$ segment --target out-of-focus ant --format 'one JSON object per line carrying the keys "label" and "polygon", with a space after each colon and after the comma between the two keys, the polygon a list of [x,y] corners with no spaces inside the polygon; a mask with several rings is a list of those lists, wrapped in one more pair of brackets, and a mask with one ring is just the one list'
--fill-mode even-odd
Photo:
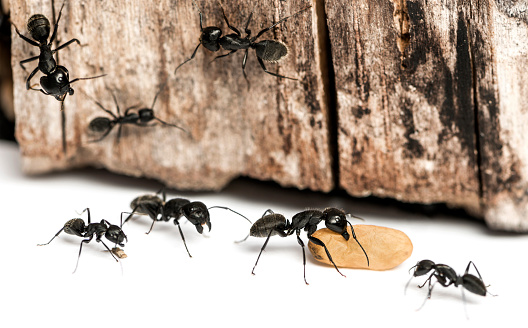
{"label": "out-of-focus ant", "polygon": [[[427,299],[431,298],[432,291],[434,286],[431,279],[434,277],[438,283],[444,287],[452,285],[456,287],[463,286],[462,293],[464,299],[464,288],[472,293],[482,296],[486,296],[488,294],[495,296],[487,291],[487,287],[484,283],[482,277],[474,263],[470,260],[463,275],[457,275],[454,269],[447,265],[443,264],[435,264],[433,261],[425,259],[420,261],[409,270],[415,269],[411,278],[407,283],[405,287],[405,291],[412,278],[425,275],[432,271],[432,272],[422,285],[417,286],[420,288],[424,287],[428,282],[428,294],[422,305],[419,309],[424,306]],[[478,277],[469,273],[469,271],[471,264],[477,272]]]}
{"label": "out-of-focus ant", "polygon": [[91,142],[98,142],[105,138],[112,130],[116,126],[118,126],[116,141],[119,142],[121,135],[122,127],[126,124],[144,127],[149,127],[156,124],[148,124],[153,121],[157,121],[163,125],[176,128],[188,134],[186,130],[176,125],[165,122],[154,115],[154,111],[153,109],[158,96],[164,87],[162,86],[155,96],[152,104],[150,108],[143,108],[137,109],[138,106],[127,107],[123,115],[121,115],[119,106],[113,91],[112,94],[116,108],[117,115],[103,107],[101,103],[92,99],[100,108],[111,116],[111,118],[105,117],[95,117],[89,124],[89,130],[94,133],[102,135],[98,138]]}
{"label": "out-of-focus ant", "polygon": [[[124,224],[135,214],[147,215],[153,220],[149,230],[146,234],[151,232],[155,222],[161,221],[167,222],[174,218],[173,223],[178,226],[179,232],[189,257],[192,257],[188,249],[179,221],[184,216],[188,221],[194,225],[198,233],[202,234],[204,229],[203,226],[207,226],[208,230],[211,231],[211,223],[209,209],[218,208],[228,210],[244,218],[251,224],[250,220],[241,214],[227,207],[219,206],[213,206],[208,208],[204,203],[197,201],[192,201],[182,198],[174,198],[167,201],[165,189],[163,189],[154,195],[150,194],[140,196],[134,199],[130,205],[132,211],[129,216],[125,219]],[[161,194],[162,197],[157,196]]]}
{"label": "out-of-focus ant", "polygon": [[357,239],[351,223],[347,220],[345,211],[335,208],[328,208],[323,211],[313,209],[300,212],[293,216],[291,222],[285,218],[282,214],[275,213],[270,209],[266,210],[260,219],[255,222],[250,230],[250,236],[266,238],[252,271],[253,274],[262,253],[265,249],[271,236],[276,235],[285,237],[296,234],[298,244],[301,246],[303,255],[304,283],[309,284],[306,280],[306,259],[304,243],[300,237],[300,232],[304,229],[307,233],[308,239],[313,243],[323,247],[330,261],[338,272],[343,276],[334,262],[330,253],[325,244],[319,239],[313,236],[320,222],[324,221],[327,228],[342,235],[345,240],[349,240],[350,236],[347,230],[347,223],[351,228],[352,236],[356,241],[366,256],[367,264],[369,264],[369,259],[367,254]]}
{"label": "out-of-focus ant", "polygon": [[244,29],[246,36],[243,37],[240,31],[229,23],[229,22],[222,7],[222,11],[224,19],[229,28],[233,33],[222,36],[222,31],[219,27],[211,26],[203,28],[203,16],[195,1],[193,1],[199,12],[201,33],[200,38],[200,42],[196,47],[190,58],[186,60],[175,69],[175,73],[180,67],[194,58],[197,51],[201,45],[212,52],[217,52],[222,48],[230,52],[216,57],[216,59],[228,56],[239,50],[246,50],[242,62],[243,75],[249,86],[249,82],[245,70],[249,49],[254,49],[256,53],[257,59],[262,69],[267,73],[280,78],[284,78],[294,80],[298,79],[271,72],[266,68],[264,61],[274,63],[278,62],[288,54],[288,48],[284,43],[274,40],[267,40],[257,41],[258,38],[275,27],[288,19],[308,10],[312,6],[308,6],[293,14],[282,19],[270,26],[261,30],[253,37],[249,25],[253,15],[253,11],[250,13]]}
{"label": "out-of-focus ant", "polygon": [[50,241],[44,244],[38,244],[38,246],[42,246],[47,245],[53,241],[62,232],[84,238],[81,242],[79,250],[77,262],[73,273],[76,272],[84,243],[89,243],[95,237],[97,242],[102,243],[116,261],[119,260],[113,255],[113,251],[103,242],[102,237],[104,237],[111,242],[124,248],[124,241],[127,241],[127,237],[122,230],[120,226],[110,224],[107,220],[102,220],[98,223],[92,223],[89,208],[87,208],[81,213],[88,212],[88,224],[85,224],[84,220],[77,218],[72,219],[66,222],[63,228],[60,229],[53,237]]}

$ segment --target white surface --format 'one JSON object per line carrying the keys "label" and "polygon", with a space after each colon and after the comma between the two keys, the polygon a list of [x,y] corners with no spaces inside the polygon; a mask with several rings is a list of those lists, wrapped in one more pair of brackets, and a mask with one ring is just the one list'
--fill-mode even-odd
{"label": "white surface", "polygon": [[[0,141],[0,180],[2,231],[0,250],[2,265],[0,272],[1,291],[0,327],[158,327],[193,326],[252,327],[279,326],[364,327],[368,325],[395,324],[434,327],[453,324],[482,327],[485,322],[515,327],[525,326],[527,304],[528,236],[490,232],[482,223],[441,216],[427,217],[337,196],[283,189],[258,182],[238,181],[221,193],[168,193],[169,197],[181,196],[213,205],[227,206],[246,215],[254,222],[268,207],[289,217],[308,207],[339,207],[366,219],[366,224],[381,225],[401,230],[409,236],[414,245],[413,256],[397,268],[384,272],[344,269],[345,279],[332,268],[318,264],[307,251],[307,286],[303,282],[301,250],[294,236],[286,238],[272,237],[257,267],[255,277],[250,273],[264,240],[251,237],[244,243],[236,245],[233,241],[244,237],[249,228],[249,223],[226,210],[211,210],[212,228],[208,238],[201,237],[184,218],[182,226],[192,258],[188,258],[176,226],[171,223],[157,223],[149,236],[145,234],[151,223],[149,217],[137,217],[122,227],[130,240],[124,249],[129,256],[117,264],[95,239],[84,247],[77,272],[73,274],[81,238],[64,234],[47,246],[35,246],[48,241],[71,218],[80,217],[77,213],[89,206],[93,221],[105,219],[118,224],[121,211],[128,211],[130,201],[138,195],[155,192],[161,186],[155,182],[119,176],[96,170],[80,170],[29,178],[21,173],[18,149],[14,144]],[[413,280],[404,296],[404,287],[410,277],[409,270],[418,260],[427,259],[450,265],[461,275],[470,259],[474,261],[494,297],[482,297],[466,292],[465,310],[460,288],[436,286],[431,299],[418,311],[427,291],[416,287],[424,278]]]}

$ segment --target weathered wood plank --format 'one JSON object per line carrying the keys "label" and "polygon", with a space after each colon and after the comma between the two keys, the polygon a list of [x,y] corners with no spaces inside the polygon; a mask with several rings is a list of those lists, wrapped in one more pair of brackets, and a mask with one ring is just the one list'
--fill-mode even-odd
{"label": "weathered wood plank", "polygon": [[336,73],[337,107],[339,118],[339,145],[340,185],[353,195],[360,196],[371,195],[394,198],[409,202],[429,203],[443,202],[479,213],[479,185],[477,157],[475,153],[475,135],[471,67],[467,39],[467,28],[461,5],[456,2],[390,1],[360,1],[351,6],[344,1],[328,0],[326,7],[328,16],[334,68]]}
{"label": "weathered wood plank", "polygon": [[[324,98],[313,12],[309,10],[287,21],[261,37],[281,40],[288,45],[290,55],[279,64],[267,64],[270,71],[300,79],[295,81],[276,78],[262,71],[255,57],[254,50],[250,50],[246,70],[251,86],[250,91],[242,74],[243,50],[211,63],[217,54],[199,48],[195,58],[173,74],[174,68],[190,56],[198,43],[200,29],[198,12],[191,1],[113,1],[68,2],[64,9],[59,31],[61,41],[77,37],[85,46],[72,45],[60,52],[61,63],[68,67],[72,78],[108,74],[104,78],[76,83],[76,95],[66,98],[67,138],[68,153],[65,157],[61,148],[59,104],[51,97],[24,90],[23,82],[27,74],[19,68],[18,63],[37,51],[17,37],[13,37],[13,61],[17,115],[17,136],[21,147],[25,172],[34,173],[90,164],[121,173],[158,179],[174,187],[185,189],[219,189],[236,176],[241,175],[277,181],[282,185],[328,191],[334,187],[327,131],[327,108]],[[115,107],[106,86],[115,91],[122,108],[138,104],[149,106],[160,85],[168,79],[168,90],[160,95],[154,112],[163,120],[176,123],[189,131],[193,138],[189,138],[176,129],[125,127],[120,144],[116,144],[114,131],[103,142],[91,143],[87,130],[88,121],[104,113],[85,95],[93,97],[111,110]],[[273,1],[258,3],[250,28],[254,33],[307,6],[305,1]],[[12,0],[12,20],[24,31],[25,23],[32,13],[42,13],[51,18],[51,5],[49,1]],[[255,2],[224,3],[229,22],[242,31]],[[218,26],[228,33],[218,2],[197,1],[203,13],[205,26]]]}

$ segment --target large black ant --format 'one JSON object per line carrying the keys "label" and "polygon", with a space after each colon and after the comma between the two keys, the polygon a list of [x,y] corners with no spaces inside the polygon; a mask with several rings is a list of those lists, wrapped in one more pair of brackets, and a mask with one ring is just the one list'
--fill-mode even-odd
{"label": "large black ant", "polygon": [[[80,45],[80,41],[75,38],[63,44],[52,50],[51,47],[56,37],[58,25],[60,20],[64,3],[63,3],[53,29],[53,32],[48,43],[48,39],[50,32],[50,22],[44,15],[40,14],[31,15],[27,23],[27,29],[33,39],[28,38],[20,33],[17,27],[13,24],[16,32],[23,40],[34,46],[38,46],[41,54],[24,60],[20,62],[21,67],[25,70],[24,64],[39,59],[38,65],[29,75],[26,80],[26,88],[42,92],[46,95],[54,96],[59,101],[61,101],[61,111],[63,108],[64,97],[68,94],[73,96],[74,92],[70,85],[80,80],[92,79],[104,76],[103,75],[85,78],[77,78],[71,81],[69,79],[69,73],[65,66],[58,65],[53,55],[60,50],[65,48],[74,42]],[[38,89],[31,86],[30,81],[39,70],[45,75],[40,78],[40,84],[42,88]]]}
{"label": "large black ant", "polygon": [[[154,195],[150,194],[140,196],[134,199],[130,205],[132,211],[129,216],[125,219],[124,224],[135,214],[147,215],[153,220],[149,230],[146,234],[151,232],[155,222],[160,221],[167,222],[174,218],[173,223],[178,226],[179,232],[189,257],[192,257],[189,251],[181,228],[179,222],[180,218],[185,217],[188,221],[194,225],[198,233],[202,234],[204,229],[203,226],[207,226],[208,230],[211,231],[211,224],[209,210],[215,208],[225,209],[239,215],[252,224],[250,220],[241,214],[227,207],[219,206],[213,206],[208,208],[204,203],[197,201],[192,202],[187,199],[181,198],[174,198],[166,201],[166,193],[163,188]],[[162,197],[157,196],[161,193]]]}
{"label": "large black ant", "polygon": [[320,222],[324,221],[327,228],[343,236],[346,241],[351,237],[347,230],[347,223],[351,228],[352,236],[363,251],[369,265],[369,258],[363,247],[357,239],[352,225],[346,218],[345,212],[336,208],[328,208],[323,211],[313,209],[303,211],[294,215],[291,222],[285,218],[282,214],[275,213],[270,209],[266,210],[260,219],[253,224],[250,230],[250,236],[257,237],[265,237],[266,239],[261,249],[251,274],[253,274],[263,251],[266,247],[271,236],[278,235],[282,237],[292,236],[295,231],[298,244],[301,246],[303,255],[304,283],[309,284],[306,280],[306,259],[304,243],[300,237],[300,233],[303,228],[307,233],[308,239],[313,243],[323,247],[330,261],[338,272],[343,276],[334,262],[329,251],[324,243],[319,239],[313,236]]}
{"label": "large black ant", "polygon": [[264,61],[275,63],[284,58],[288,53],[288,48],[284,43],[274,40],[265,40],[257,42],[256,40],[265,33],[290,18],[308,10],[312,6],[308,6],[293,14],[282,19],[270,26],[261,30],[254,37],[250,37],[252,33],[249,27],[250,22],[253,15],[253,10],[249,16],[244,31],[247,35],[243,38],[240,31],[229,23],[229,22],[222,7],[222,11],[224,19],[229,28],[233,33],[223,36],[220,28],[215,26],[203,27],[203,16],[195,1],[193,1],[199,12],[201,33],[200,38],[200,42],[196,47],[190,58],[186,60],[175,69],[175,73],[183,65],[193,59],[200,45],[213,52],[219,51],[222,48],[230,52],[226,54],[215,57],[216,59],[228,56],[239,50],[246,50],[242,62],[243,75],[249,86],[249,82],[245,70],[249,49],[254,49],[256,53],[257,59],[262,69],[267,73],[280,78],[284,78],[294,80],[298,79],[271,72],[265,66]]}
{"label": "large black ant", "polygon": [[176,128],[188,133],[186,130],[176,125],[165,122],[155,116],[153,109],[158,96],[163,88],[162,86],[155,96],[152,104],[150,108],[141,108],[137,110],[135,109],[139,106],[133,106],[126,109],[123,116],[120,113],[120,109],[114,93],[112,93],[117,112],[117,115],[103,107],[102,104],[97,101],[92,99],[100,108],[111,116],[111,118],[105,117],[95,117],[89,124],[89,130],[97,134],[102,134],[101,138],[92,141],[95,142],[100,141],[108,135],[117,124],[118,128],[116,141],[119,142],[123,125],[128,124],[145,127],[152,126],[154,125],[149,122],[156,121],[164,125]]}
{"label": "large black ant", "polygon": [[88,224],[85,224],[84,220],[77,218],[72,219],[66,222],[63,228],[60,229],[53,237],[50,241],[44,244],[38,244],[38,246],[48,245],[50,243],[63,231],[68,234],[75,235],[84,238],[81,242],[76,266],[73,272],[74,274],[77,269],[82,249],[83,243],[88,243],[95,237],[97,242],[101,242],[117,262],[119,260],[113,255],[113,251],[100,239],[104,237],[111,242],[124,248],[124,240],[128,241],[126,236],[120,226],[110,224],[107,220],[102,220],[98,223],[91,223],[90,208],[86,208],[82,213],[87,212],[88,220]]}
{"label": "large black ant", "polygon": [[[412,279],[412,278],[425,275],[432,271],[432,272],[422,285],[417,286],[420,288],[424,287],[427,282],[428,284],[428,292],[427,297],[420,308],[424,305],[427,299],[431,298],[432,291],[434,286],[432,283],[432,277],[436,278],[437,282],[444,287],[452,285],[456,287],[461,286],[465,289],[477,295],[484,296],[489,293],[477,268],[472,261],[469,262],[463,275],[457,275],[454,269],[447,265],[443,264],[436,264],[430,260],[421,260],[409,270],[415,269],[411,278],[406,285],[405,290]],[[478,277],[469,273],[468,274],[471,264],[477,272]],[[462,291],[462,296],[463,295],[463,288]]]}

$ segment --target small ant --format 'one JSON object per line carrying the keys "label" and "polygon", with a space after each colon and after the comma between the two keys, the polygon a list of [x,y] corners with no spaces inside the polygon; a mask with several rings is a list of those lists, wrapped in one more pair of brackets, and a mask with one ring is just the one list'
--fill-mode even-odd
{"label": "small ant", "polygon": [[[203,227],[205,224],[210,232],[211,224],[209,210],[215,208],[225,209],[239,215],[252,224],[250,220],[241,214],[227,207],[219,206],[207,207],[204,203],[197,201],[192,202],[186,199],[180,198],[174,198],[166,201],[166,194],[164,188],[153,195],[143,195],[136,198],[130,204],[132,211],[129,216],[125,219],[124,224],[135,214],[147,215],[153,220],[149,230],[146,234],[151,232],[155,222],[160,221],[167,222],[174,218],[173,223],[178,226],[179,232],[189,257],[192,257],[189,251],[181,228],[179,222],[180,218],[184,217],[195,226],[198,233],[202,234],[204,229]],[[157,194],[162,194],[161,199]]]}
{"label": "small ant", "polygon": [[[462,286],[467,290],[477,295],[484,296],[488,293],[493,296],[495,296],[487,291],[487,287],[484,283],[482,277],[474,263],[470,260],[463,275],[461,276],[456,273],[454,269],[447,265],[443,264],[436,264],[430,260],[421,260],[414,266],[409,269],[411,270],[415,268],[413,275],[406,285],[405,291],[412,278],[425,275],[432,271],[433,271],[425,281],[423,284],[418,286],[420,288],[424,287],[428,281],[428,292],[427,297],[422,305],[419,309],[425,304],[426,300],[431,298],[432,291],[434,286],[431,282],[433,277],[435,277],[438,283],[444,287],[454,285],[455,287]],[[468,273],[472,264],[479,277]],[[464,296],[462,288],[462,295]]]}
{"label": "small ant", "polygon": [[246,36],[242,37],[241,32],[229,23],[229,22],[222,7],[222,11],[224,19],[230,30],[235,32],[222,37],[222,30],[218,27],[212,26],[203,28],[203,16],[195,1],[193,1],[199,12],[201,33],[200,42],[195,49],[190,58],[186,60],[175,69],[175,73],[183,65],[193,59],[200,45],[213,52],[217,52],[222,48],[230,52],[226,54],[217,56],[214,60],[228,56],[239,50],[246,50],[242,62],[243,75],[249,86],[249,82],[245,70],[249,49],[254,49],[256,53],[257,59],[262,69],[269,74],[280,78],[284,78],[292,80],[298,80],[295,78],[289,77],[270,72],[265,66],[264,61],[274,63],[278,62],[288,54],[288,48],[284,43],[274,40],[265,40],[257,42],[256,40],[265,33],[290,18],[308,10],[312,6],[308,6],[293,14],[282,19],[270,26],[259,31],[256,36],[251,37],[252,31],[248,28],[253,14],[253,10],[249,16],[244,30]]}
{"label": "small ant", "polygon": [[126,236],[120,226],[110,224],[108,221],[103,219],[100,223],[91,223],[90,208],[86,208],[82,213],[87,212],[88,218],[88,225],[85,224],[84,220],[77,218],[72,219],[66,222],[63,228],[60,229],[48,243],[42,244],[38,244],[38,246],[42,246],[50,244],[63,230],[65,233],[78,236],[84,238],[81,242],[76,266],[73,272],[74,274],[77,269],[82,249],[83,243],[89,243],[93,238],[95,236],[97,242],[101,242],[117,262],[118,260],[108,246],[101,239],[103,236],[111,242],[124,248],[124,240],[128,241]]}
{"label": "small ant", "polygon": [[164,87],[162,86],[155,96],[151,108],[142,108],[135,111],[133,110],[138,106],[133,106],[126,109],[123,116],[120,113],[120,109],[116,98],[113,92],[112,93],[117,112],[117,115],[106,109],[97,101],[92,99],[102,110],[112,116],[112,118],[104,117],[95,117],[89,124],[89,130],[98,134],[102,134],[101,138],[91,141],[96,142],[103,140],[112,130],[117,125],[119,125],[117,135],[117,141],[119,144],[123,125],[128,124],[145,127],[155,126],[155,124],[148,125],[151,121],[155,120],[163,124],[163,125],[173,127],[179,129],[188,134],[186,130],[176,125],[165,122],[155,116],[153,109],[158,96]]}
{"label": "small ant", "polygon": [[[296,233],[298,243],[302,248],[303,256],[304,280],[307,285],[306,276],[306,259],[304,243],[300,237],[300,233],[303,228],[307,233],[308,239],[313,243],[323,247],[330,261],[334,266],[338,273],[344,276],[339,270],[333,260],[328,249],[324,243],[313,235],[317,230],[317,226],[321,221],[325,222],[326,227],[333,231],[342,235],[346,241],[351,237],[347,231],[347,223],[351,228],[352,236],[356,241],[365,254],[369,266],[369,259],[367,254],[362,246],[357,239],[352,225],[346,218],[345,212],[336,208],[328,208],[323,211],[311,209],[300,212],[293,216],[291,223],[281,214],[274,213],[271,209],[266,210],[260,219],[255,222],[250,230],[250,236],[257,237],[265,237],[266,240],[261,249],[251,274],[253,274],[262,253],[266,247],[271,236],[276,235],[283,237],[287,237]],[[358,217],[352,216],[359,219]]]}
{"label": "small ant", "polygon": [[[71,84],[80,80],[94,79],[105,75],[85,78],[77,78],[71,81],[69,79],[69,73],[65,66],[58,65],[53,56],[58,51],[67,47],[74,42],[80,45],[80,41],[75,38],[59,46],[53,50],[51,48],[52,44],[56,37],[57,33],[58,24],[60,20],[64,3],[61,8],[50,39],[48,43],[48,38],[50,34],[50,22],[44,15],[40,14],[31,15],[27,23],[27,29],[33,39],[28,38],[20,33],[17,27],[13,24],[16,32],[23,40],[34,46],[39,47],[40,55],[26,59],[20,62],[20,66],[25,70],[24,64],[39,59],[38,66],[31,72],[26,80],[26,88],[33,90],[40,91],[46,95],[54,96],[59,101],[61,101],[61,110],[63,110],[63,104],[66,94],[73,95],[74,91]],[[45,75],[40,78],[41,89],[36,89],[30,85],[30,81],[39,70]]]}

